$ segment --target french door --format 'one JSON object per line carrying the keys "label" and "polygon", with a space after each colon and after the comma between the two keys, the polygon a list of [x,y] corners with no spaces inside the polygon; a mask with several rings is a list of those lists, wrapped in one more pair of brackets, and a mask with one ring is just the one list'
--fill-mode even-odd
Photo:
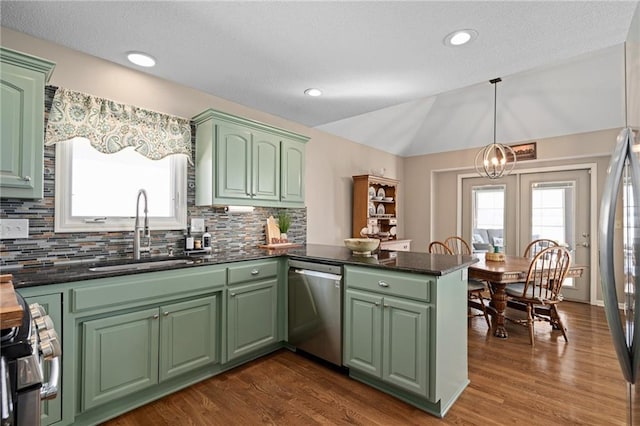
{"label": "french door", "polygon": [[515,174],[496,181],[491,181],[481,178],[462,178],[462,195],[461,228],[464,238],[473,242],[474,249],[481,252],[486,246],[475,242],[481,239],[486,240],[492,246],[503,244],[500,250],[510,255],[522,256],[526,247],[531,240],[542,238],[552,239],[567,247],[571,252],[573,263],[587,266],[581,278],[565,279],[562,292],[564,299],[583,302],[590,302],[590,196],[590,169]]}

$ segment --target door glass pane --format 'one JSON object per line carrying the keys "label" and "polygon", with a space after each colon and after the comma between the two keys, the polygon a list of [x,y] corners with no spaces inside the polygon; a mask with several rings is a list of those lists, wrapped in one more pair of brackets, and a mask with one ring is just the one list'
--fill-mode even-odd
{"label": "door glass pane", "polygon": [[492,251],[493,247],[499,247],[502,251],[504,246],[505,198],[505,185],[485,185],[472,187],[472,241],[474,252],[488,251]]}
{"label": "door glass pane", "polygon": [[[575,182],[555,182],[533,183],[531,189],[531,240],[543,238],[557,241],[561,245],[565,246],[573,252],[575,240]],[[563,286],[574,286],[573,279],[566,278]]]}

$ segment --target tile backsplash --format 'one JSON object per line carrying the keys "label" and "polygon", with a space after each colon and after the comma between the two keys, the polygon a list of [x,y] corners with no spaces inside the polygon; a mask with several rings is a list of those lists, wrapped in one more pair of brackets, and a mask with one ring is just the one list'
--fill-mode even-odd
{"label": "tile backsplash", "polygon": [[[0,199],[0,219],[29,219],[29,238],[0,240],[0,268],[5,271],[17,268],[38,267],[60,263],[112,260],[132,257],[133,247],[133,232],[104,232],[54,233],[55,159],[55,147],[46,146],[44,153],[44,199],[38,200]],[[240,251],[255,247],[265,242],[265,226],[267,217],[271,215],[276,217],[281,209],[256,207],[252,213],[228,213],[219,207],[195,206],[195,170],[193,166],[188,167],[188,189],[187,200],[189,217],[203,218],[212,236],[212,245],[214,250],[225,251]],[[173,248],[176,255],[182,254],[184,249],[184,230],[166,231],[155,231],[151,228],[151,241],[152,255],[167,255],[169,245]],[[307,218],[306,208],[286,209],[292,219],[290,228],[287,233],[290,241],[302,244],[306,243]],[[50,109],[55,87],[47,86],[45,100],[45,112]],[[192,127],[192,150],[195,151],[195,128]]]}

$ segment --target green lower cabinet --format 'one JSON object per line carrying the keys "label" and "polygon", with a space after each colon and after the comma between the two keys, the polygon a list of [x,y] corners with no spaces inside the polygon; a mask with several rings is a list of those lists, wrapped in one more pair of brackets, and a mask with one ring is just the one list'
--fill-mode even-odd
{"label": "green lower cabinet", "polygon": [[160,361],[160,381],[174,377],[182,373],[207,364],[218,362],[217,344],[218,334],[217,318],[218,314],[217,303],[217,295],[205,298],[169,305],[161,307]]}
{"label": "green lower cabinet", "polygon": [[428,346],[429,326],[429,306],[423,303],[349,289],[346,292],[345,335],[345,361],[348,367],[368,374],[405,390],[424,397],[428,397],[429,369],[429,350]]}
{"label": "green lower cabinet", "polygon": [[[53,322],[57,334],[60,339],[60,343],[62,346],[62,314],[61,293],[55,293],[57,294],[41,295],[24,298],[28,304],[39,303],[46,311]],[[62,417],[62,386],[60,380],[58,384],[58,394],[55,399],[42,401],[42,414],[41,421],[42,426],[47,426],[60,421]],[[49,362],[45,362],[44,369],[44,377],[46,381],[49,378],[50,372]],[[63,374],[62,367],[62,359],[59,359],[61,371],[60,378]]]}
{"label": "green lower cabinet", "polygon": [[154,308],[85,322],[82,324],[84,345],[82,378],[83,382],[83,409],[87,410],[115,399],[141,390],[158,383],[159,308]]}
{"label": "green lower cabinet", "polygon": [[142,390],[199,367],[218,362],[218,335],[219,321],[218,296],[214,295],[193,300],[82,322],[82,328],[84,345],[82,377],[83,384],[82,409],[87,410],[108,402]]}
{"label": "green lower cabinet", "polygon": [[351,368],[355,368],[377,377],[382,377],[382,296],[351,290],[347,290],[345,304],[345,363]]}
{"label": "green lower cabinet", "polygon": [[274,278],[249,284],[230,287],[227,296],[227,362],[278,341],[278,278]]}
{"label": "green lower cabinet", "polygon": [[429,334],[429,311],[431,307],[423,303],[389,297],[385,297],[383,301],[384,321],[383,334],[383,364],[382,379],[399,387],[428,398],[429,368],[428,356],[429,350],[427,337]]}

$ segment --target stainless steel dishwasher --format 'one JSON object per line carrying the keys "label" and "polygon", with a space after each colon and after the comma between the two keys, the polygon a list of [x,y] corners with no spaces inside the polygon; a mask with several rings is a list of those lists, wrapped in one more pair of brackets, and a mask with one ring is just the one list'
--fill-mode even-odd
{"label": "stainless steel dishwasher", "polygon": [[288,283],[288,329],[289,343],[296,348],[339,366],[342,366],[342,267],[338,266],[291,260],[289,264]]}

